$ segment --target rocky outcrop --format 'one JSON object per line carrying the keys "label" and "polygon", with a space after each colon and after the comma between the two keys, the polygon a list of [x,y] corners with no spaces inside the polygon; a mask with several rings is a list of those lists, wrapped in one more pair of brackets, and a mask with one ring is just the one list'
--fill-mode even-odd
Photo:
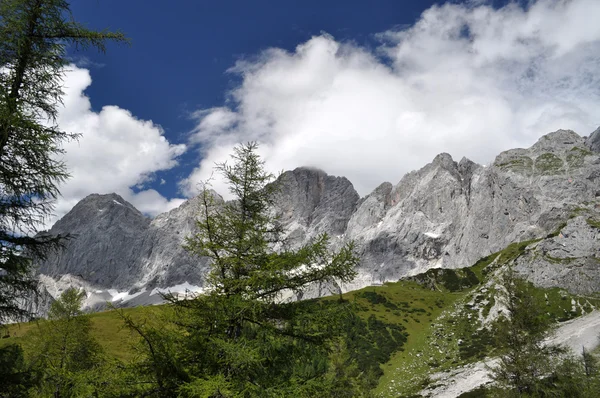
{"label": "rocky outcrop", "polygon": [[600,182],[600,157],[589,150],[584,139],[572,131],[560,130],[543,137],[529,149],[514,149],[501,153],[489,167],[483,167],[463,158],[458,164],[447,154],[438,155],[432,162],[419,171],[408,173],[395,187],[385,183],[360,202],[348,225],[346,236],[359,242],[365,272],[382,281],[393,280],[405,275],[419,273],[435,267],[456,268],[469,266],[482,257],[502,249],[512,242],[542,237],[555,230],[582,202],[595,200]]}
{"label": "rocky outcrop", "polygon": [[322,233],[326,233],[334,237],[339,237],[345,233],[348,223],[355,209],[359,196],[350,182],[344,177],[338,177],[330,176],[318,169],[302,167],[282,174],[278,180],[279,188],[276,197],[276,211],[288,234],[289,239],[292,245],[298,245],[304,243]]}
{"label": "rocky outcrop", "polygon": [[[94,194],[85,198],[51,228],[50,234],[71,234],[73,238],[66,242],[64,249],[50,254],[47,259],[39,264],[39,271],[45,283],[56,296],[70,284],[75,284],[90,291],[89,303],[94,305],[127,292],[129,297],[147,302],[156,302],[146,296],[177,286],[203,287],[208,268],[208,259],[191,256],[183,247],[186,238],[193,233],[200,204],[199,197],[190,199],[177,208],[150,220],[117,194],[100,195]],[[290,233],[290,242],[297,246],[322,233],[343,234],[359,197],[352,185],[346,178],[330,176],[319,170],[307,168],[299,168],[283,174],[280,178],[280,188],[275,211]],[[223,200],[217,194],[217,201]]]}
{"label": "rocky outcrop", "polygon": [[[459,268],[471,265],[482,257],[502,249],[512,242],[541,238],[555,231],[583,204],[591,209],[600,208],[600,129],[586,139],[569,130],[561,130],[545,135],[529,149],[513,149],[500,154],[487,168],[464,158],[456,163],[449,154],[442,153],[422,169],[408,173],[395,185],[386,181],[362,199],[345,177],[333,177],[317,169],[301,168],[283,173],[279,178],[280,188],[273,210],[287,229],[290,243],[295,246],[303,244],[321,233],[329,233],[334,248],[351,240],[356,242],[361,261],[357,280],[351,285],[313,288],[316,293],[354,289],[419,273],[432,268]],[[40,272],[56,280],[66,273],[81,278],[92,285],[107,289],[128,290],[132,295],[177,285],[202,287],[208,267],[206,259],[190,257],[181,247],[185,237],[193,232],[198,199],[191,199],[176,209],[150,220],[117,195],[89,195],[51,229],[50,233],[72,233],[76,238],[67,243],[66,249],[40,265]],[[547,286],[556,284],[578,292],[600,290],[600,281],[597,277],[599,240],[592,227],[576,217],[567,224],[565,233],[575,236],[580,248],[573,247],[562,257],[552,245],[563,244],[569,240],[539,243],[539,248],[544,254],[519,259],[519,270],[538,285]],[[549,260],[563,257],[579,260]]]}
{"label": "rocky outcrop", "polygon": [[102,195],[92,194],[82,200],[64,217],[55,224],[50,231],[51,234],[70,234],[71,238],[65,244],[65,249],[50,254],[47,260],[39,265],[40,273],[55,277],[67,274],[75,275],[97,286],[121,288],[134,285],[139,277],[142,270],[137,266],[141,247],[145,234],[150,227],[151,220],[146,217],[134,207],[117,194]]}
{"label": "rocky outcrop", "polygon": [[559,286],[577,294],[586,294],[598,291],[600,287],[600,221],[600,217],[591,217],[587,214],[574,217],[554,236],[547,238],[528,247],[527,251],[515,260],[514,269],[537,286],[544,287],[554,287]]}
{"label": "rocky outcrop", "polygon": [[92,194],[85,198],[51,228],[50,234],[71,234],[71,238],[65,244],[64,249],[50,254],[47,259],[39,264],[39,272],[56,280],[67,274],[79,278],[94,287],[101,289],[132,290],[176,285],[185,281],[202,287],[207,265],[206,259],[191,258],[182,247],[185,237],[191,234],[194,224],[197,200],[189,200],[178,208],[150,220],[117,194],[102,195]]}
{"label": "rocky outcrop", "polygon": [[589,149],[595,152],[600,152],[600,127],[594,131],[589,137],[586,141],[586,145],[587,145]]}

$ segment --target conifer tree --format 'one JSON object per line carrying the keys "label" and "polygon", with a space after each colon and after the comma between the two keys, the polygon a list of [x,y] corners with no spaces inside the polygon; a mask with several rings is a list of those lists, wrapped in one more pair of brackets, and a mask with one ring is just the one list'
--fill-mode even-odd
{"label": "conifer tree", "polygon": [[57,112],[61,103],[63,77],[68,64],[67,49],[94,47],[104,52],[106,40],[125,41],[122,33],[98,32],[89,30],[73,20],[69,10],[69,4],[64,0],[1,0],[0,5],[0,324],[29,314],[24,308],[22,299],[31,295],[36,289],[36,281],[31,278],[31,257],[43,257],[49,248],[58,246],[62,238],[34,234],[43,223],[44,218],[52,213],[54,201],[59,194],[59,184],[68,177],[67,169],[59,157],[62,152],[61,143],[77,137],[77,132],[66,132],[59,129],[56,123]]}
{"label": "conifer tree", "polygon": [[37,396],[70,397],[91,396],[94,391],[98,389],[94,384],[96,373],[100,372],[103,365],[102,350],[100,345],[91,335],[92,325],[88,315],[84,314],[80,309],[86,293],[74,288],[69,288],[50,306],[48,320],[38,321],[37,328],[30,337],[33,342],[27,351],[31,353],[30,364],[36,377],[36,385],[32,392]]}
{"label": "conifer tree", "polygon": [[[152,369],[164,390],[157,395],[178,393],[182,396],[226,397],[313,396],[316,390],[324,397],[344,389],[344,396],[351,396],[367,384],[361,382],[359,373],[332,371],[329,360],[338,330],[337,321],[351,315],[347,305],[338,299],[325,302],[290,302],[284,298],[294,292],[299,293],[314,283],[347,282],[353,279],[358,261],[351,242],[335,252],[330,251],[328,235],[322,235],[297,250],[292,250],[285,244],[284,231],[273,210],[274,195],[278,188],[273,175],[265,171],[264,164],[258,155],[256,142],[235,147],[232,164],[218,164],[217,169],[224,177],[235,200],[224,202],[212,191],[205,189],[201,195],[201,203],[197,220],[197,232],[187,239],[186,248],[192,255],[210,257],[211,269],[207,279],[207,292],[191,300],[179,300],[175,297],[169,297],[178,315],[174,323],[180,329],[175,333],[165,327],[162,339],[151,333],[144,333],[151,357],[158,359],[147,369]],[[168,369],[161,369],[159,362],[168,363]],[[335,380],[340,373],[346,381]]]}
{"label": "conifer tree", "polygon": [[545,315],[541,304],[536,298],[532,287],[530,283],[516,276],[513,270],[509,269],[503,276],[502,286],[504,290],[504,302],[507,313],[505,319],[498,325],[497,336],[497,346],[506,351],[499,359],[499,364],[491,369],[491,375],[497,385],[503,389],[501,395],[512,397],[532,397],[545,396],[545,391],[552,388],[546,382],[556,369],[557,365],[561,363],[561,357],[566,351],[560,347],[544,344],[544,339],[551,333],[551,320]]}

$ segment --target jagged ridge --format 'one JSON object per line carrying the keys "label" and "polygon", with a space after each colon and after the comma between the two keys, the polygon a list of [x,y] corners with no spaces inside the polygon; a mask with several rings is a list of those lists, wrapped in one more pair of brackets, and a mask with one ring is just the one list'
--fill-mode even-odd
{"label": "jagged ridge", "polygon": [[[347,178],[330,176],[319,170],[302,167],[281,175],[282,189],[278,197],[276,209],[290,232],[291,241],[298,245],[325,231],[331,235],[334,247],[351,239],[355,241],[362,259],[357,280],[351,285],[316,288],[309,296],[326,294],[332,289],[346,291],[419,273],[432,268],[460,268],[469,266],[482,257],[502,249],[512,242],[541,238],[553,232],[583,205],[592,213],[600,204],[600,128],[586,140],[570,130],[560,130],[542,137],[532,148],[511,150],[501,153],[488,168],[464,159],[456,163],[449,154],[441,154],[420,170],[406,174],[397,185],[385,182],[364,198],[360,198]],[[152,289],[177,285],[202,287],[207,267],[206,259],[191,258],[181,247],[184,238],[193,231],[198,199],[191,199],[176,209],[150,220],[116,194],[87,196],[51,229],[50,233],[71,233],[76,235],[63,252],[56,254],[40,265],[40,273],[56,279],[66,274],[78,276],[95,288],[151,294]],[[570,278],[560,278],[560,269],[537,256],[519,264],[519,269],[536,283],[546,287],[555,284],[581,293],[600,290],[599,266],[594,261],[599,258],[598,229],[591,228],[586,234],[586,267],[570,267]],[[535,268],[543,265],[543,273]]]}

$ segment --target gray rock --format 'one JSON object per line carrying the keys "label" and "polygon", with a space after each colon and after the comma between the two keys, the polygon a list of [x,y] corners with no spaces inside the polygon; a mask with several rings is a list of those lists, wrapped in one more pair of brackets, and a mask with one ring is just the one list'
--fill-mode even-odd
{"label": "gray rock", "polygon": [[[560,130],[544,136],[530,148],[509,150],[499,154],[491,166],[485,167],[463,158],[458,164],[445,152],[421,169],[408,173],[395,186],[387,181],[361,200],[347,178],[329,176],[324,171],[308,168],[299,168],[282,174],[274,210],[288,231],[289,242],[296,247],[325,232],[331,236],[333,249],[350,240],[355,240],[360,257],[359,279],[348,287],[332,285],[311,287],[305,297],[397,279],[436,267],[455,268],[470,266],[480,258],[502,249],[512,242],[544,237],[554,231],[585,202],[590,209],[600,205],[600,152],[596,151],[600,134],[598,130],[586,140],[570,130]],[[185,237],[193,233],[195,216],[198,211],[198,198],[191,199],[176,209],[150,220],[117,195],[89,195],[51,229],[50,233],[73,233],[77,238],[67,243],[67,248],[40,265],[40,272],[56,279],[67,273],[78,276],[94,286],[137,292],[187,283],[202,287],[208,268],[208,260],[191,256],[181,247]],[[597,236],[588,228],[572,236],[581,236],[580,250],[573,246],[569,252],[582,254],[564,278],[559,276],[558,263],[540,262],[534,257],[520,258],[519,269],[536,283],[544,286],[556,283],[575,291],[600,290],[596,273],[599,265],[591,260],[591,251],[599,249]],[[571,220],[567,228],[582,226],[581,221]],[[139,302],[155,300],[146,294],[138,297]],[[539,244],[541,250],[551,243]]]}
{"label": "gray rock", "polygon": [[93,286],[104,289],[129,290],[135,292],[142,288],[166,287],[186,282],[202,286],[207,267],[207,260],[202,258],[192,258],[183,248],[184,239],[192,233],[198,204],[196,199],[189,200],[177,208],[150,220],[117,194],[100,195],[94,194],[85,198],[51,228],[50,234],[72,233],[72,239],[66,242],[64,249],[50,254],[47,260],[39,263],[39,272],[56,279],[65,274],[70,274],[81,278]]}
{"label": "gray rock", "polygon": [[600,127],[594,131],[589,137],[586,141],[586,144],[588,148],[595,152],[600,152]]}
{"label": "gray rock", "polygon": [[117,194],[102,195],[92,194],[83,199],[65,216],[52,227],[49,234],[71,234],[72,238],[65,244],[65,249],[51,254],[46,261],[39,264],[39,272],[55,278],[65,274],[71,274],[79,277],[94,285],[110,288],[128,288],[136,283],[142,271],[138,266],[141,245],[152,221]]}
{"label": "gray rock", "polygon": [[597,292],[600,287],[600,228],[592,226],[588,220],[588,216],[578,216],[570,220],[557,236],[545,239],[538,243],[530,246],[525,254],[515,260],[514,269],[537,286],[546,287],[560,287],[578,294],[586,294]]}
{"label": "gray rock", "polygon": [[512,242],[542,237],[552,232],[583,202],[595,200],[600,184],[599,156],[586,148],[584,139],[572,131],[560,130],[543,137],[529,149],[514,149],[501,153],[490,167],[482,167],[466,159],[457,164],[448,154],[438,155],[433,162],[418,171],[409,173],[395,186],[382,185],[361,201],[349,222],[346,237],[358,241],[362,259],[361,268],[367,274],[374,275],[376,280],[394,280],[401,276],[419,273],[435,267],[458,268],[471,265],[482,257],[502,249]]}
{"label": "gray rock", "polygon": [[288,232],[292,245],[298,246],[322,233],[326,233],[333,237],[337,237],[344,234],[359,197],[352,184],[346,178],[330,176],[318,169],[302,167],[282,174],[279,179],[280,188],[276,198],[276,209],[281,221]]}

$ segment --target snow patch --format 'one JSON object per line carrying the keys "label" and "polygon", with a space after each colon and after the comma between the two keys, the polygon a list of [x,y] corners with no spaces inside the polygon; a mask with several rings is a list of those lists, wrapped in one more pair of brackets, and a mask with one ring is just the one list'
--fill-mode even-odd
{"label": "snow patch", "polygon": [[120,292],[114,289],[108,289],[107,291],[109,295],[110,293],[111,298],[110,302],[115,302],[119,301],[123,302],[128,301],[138,296],[146,291],[146,289],[144,289],[138,292],[131,294],[127,291]]}
{"label": "snow patch", "polygon": [[431,238],[436,239],[440,237],[440,234],[438,234],[431,232],[425,232],[424,235]]}
{"label": "snow patch", "polygon": [[165,288],[155,288],[151,291],[150,296],[158,294],[167,294],[182,295],[186,295],[191,293],[195,295],[204,292],[204,288],[198,286],[192,285],[186,281],[184,283]]}

